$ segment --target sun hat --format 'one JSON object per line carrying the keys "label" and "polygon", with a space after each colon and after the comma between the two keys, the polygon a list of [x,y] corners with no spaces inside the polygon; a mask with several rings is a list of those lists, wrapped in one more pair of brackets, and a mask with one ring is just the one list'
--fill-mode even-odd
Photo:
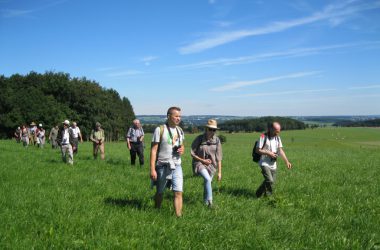
{"label": "sun hat", "polygon": [[33,122],[29,125],[34,126],[36,125],[35,122]]}
{"label": "sun hat", "polygon": [[69,120],[65,120],[63,123],[63,124],[67,125],[71,125],[70,124]]}
{"label": "sun hat", "polygon": [[207,122],[207,125],[206,123],[205,127],[213,129],[219,129],[217,126],[217,121],[213,119],[209,119]]}

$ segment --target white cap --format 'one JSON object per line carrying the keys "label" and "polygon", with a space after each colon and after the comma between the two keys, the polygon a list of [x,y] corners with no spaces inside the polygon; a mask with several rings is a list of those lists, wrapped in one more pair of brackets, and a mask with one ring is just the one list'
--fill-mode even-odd
{"label": "white cap", "polygon": [[63,123],[63,124],[70,125],[70,124],[69,120],[65,120]]}

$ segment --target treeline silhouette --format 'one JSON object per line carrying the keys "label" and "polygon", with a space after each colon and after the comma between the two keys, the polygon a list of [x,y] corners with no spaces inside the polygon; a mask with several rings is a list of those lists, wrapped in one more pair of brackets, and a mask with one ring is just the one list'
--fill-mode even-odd
{"label": "treeline silhouette", "polygon": [[17,127],[23,124],[29,125],[31,122],[42,123],[44,128],[48,131],[56,124],[60,125],[66,119],[77,122],[85,139],[88,138],[96,121],[101,123],[108,140],[117,140],[125,135],[125,131],[135,117],[132,105],[126,97],[121,98],[116,90],[103,88],[96,82],[84,78],[72,78],[68,73],[62,73],[48,72],[41,74],[35,72],[31,72],[26,75],[15,74],[9,77],[0,74],[0,138],[8,138],[12,137],[14,132]]}
{"label": "treeline silhouette", "polygon": [[355,121],[342,121],[334,123],[333,126],[351,127],[379,127],[380,125],[380,119],[371,119],[373,120]]}
{"label": "treeline silhouette", "polygon": [[248,119],[243,119],[233,120],[227,121],[219,125],[222,130],[233,132],[261,132],[266,131],[269,123],[276,121],[280,123],[282,130],[294,130],[305,129],[308,127],[303,122],[290,118],[282,117],[277,117],[269,116],[265,117],[256,118]]}

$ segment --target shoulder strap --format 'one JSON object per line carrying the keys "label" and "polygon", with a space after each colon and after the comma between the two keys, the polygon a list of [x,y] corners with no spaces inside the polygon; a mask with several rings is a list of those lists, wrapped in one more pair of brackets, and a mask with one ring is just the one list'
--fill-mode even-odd
{"label": "shoulder strap", "polygon": [[265,133],[264,135],[265,137],[262,148],[260,149],[263,149],[266,143],[267,139],[267,135]]}
{"label": "shoulder strap", "polygon": [[159,144],[162,140],[162,139],[164,131],[164,125],[160,125],[159,127],[160,129],[160,133]]}

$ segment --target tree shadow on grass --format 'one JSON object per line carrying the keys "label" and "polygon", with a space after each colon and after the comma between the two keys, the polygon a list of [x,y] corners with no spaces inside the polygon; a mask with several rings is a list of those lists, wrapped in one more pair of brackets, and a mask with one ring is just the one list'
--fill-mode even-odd
{"label": "tree shadow on grass", "polygon": [[221,187],[219,191],[222,194],[227,194],[232,195],[238,197],[242,197],[250,199],[257,199],[255,192],[255,191],[249,189],[241,188],[222,187]]}
{"label": "tree shadow on grass", "polygon": [[142,200],[134,199],[135,198],[129,199],[124,199],[108,197],[104,199],[104,203],[107,205],[119,207],[127,207],[134,208],[140,210],[145,210],[146,207],[144,205]]}

